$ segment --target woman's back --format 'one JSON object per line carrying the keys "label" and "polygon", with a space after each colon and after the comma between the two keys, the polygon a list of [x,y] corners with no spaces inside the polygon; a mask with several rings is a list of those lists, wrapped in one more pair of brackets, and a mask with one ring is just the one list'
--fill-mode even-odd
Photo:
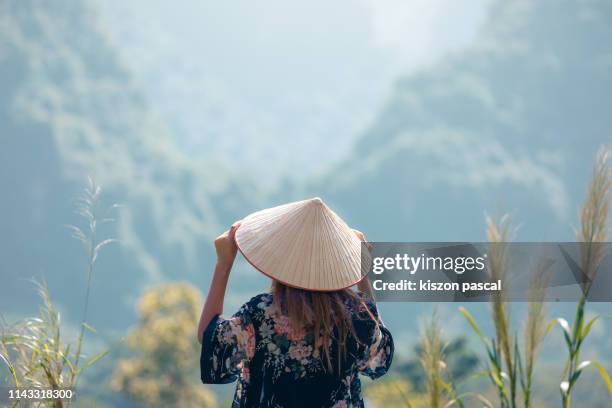
{"label": "woman's back", "polygon": [[359,372],[374,379],[384,374],[390,366],[393,353],[393,342],[389,331],[383,326],[374,303],[356,294],[342,296],[342,306],[351,320],[351,329],[345,333],[335,325],[329,334],[321,326],[316,337],[314,327],[299,327],[271,293],[257,295],[248,302],[230,319],[224,319],[218,316],[211,321],[204,333],[201,361],[201,374],[203,383],[226,383],[238,380],[233,406],[246,407],[363,407]]}

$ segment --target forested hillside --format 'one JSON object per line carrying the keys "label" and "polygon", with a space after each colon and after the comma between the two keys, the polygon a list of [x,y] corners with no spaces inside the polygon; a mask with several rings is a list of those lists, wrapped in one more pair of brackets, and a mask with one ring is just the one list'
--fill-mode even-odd
{"label": "forested hillside", "polygon": [[573,236],[569,224],[574,222],[590,169],[589,164],[598,146],[612,141],[612,116],[608,113],[612,102],[612,3],[605,1],[499,1],[492,4],[487,21],[474,45],[417,74],[399,79],[388,101],[368,130],[359,137],[351,154],[313,185],[316,190],[322,189],[376,239],[433,240],[477,240],[483,238],[482,220],[485,213],[496,214],[511,212],[521,226],[519,240],[572,240]]}
{"label": "forested hillside", "polygon": [[106,205],[116,202],[123,205],[114,228],[106,232],[121,239],[122,245],[109,248],[109,256],[101,259],[99,272],[95,278],[96,298],[93,320],[104,326],[122,327],[129,323],[133,308],[132,301],[145,285],[168,279],[206,280],[201,267],[212,263],[210,240],[227,220],[254,207],[257,199],[245,177],[232,175],[229,165],[187,159],[176,150],[174,139],[160,122],[148,112],[146,104],[106,38],[95,11],[87,2],[67,0],[53,3],[30,1],[4,2],[0,4],[0,113],[2,146],[0,150],[0,184],[2,191],[0,228],[4,233],[0,239],[0,267],[3,283],[0,288],[0,309],[10,314],[24,311],[33,302],[22,295],[30,292],[28,279],[33,276],[54,276],[50,283],[52,291],[69,310],[82,303],[81,296],[70,292],[83,287],[85,261],[78,243],[70,238],[70,232],[63,226],[80,221],[73,211],[73,200],[91,176],[104,188]]}

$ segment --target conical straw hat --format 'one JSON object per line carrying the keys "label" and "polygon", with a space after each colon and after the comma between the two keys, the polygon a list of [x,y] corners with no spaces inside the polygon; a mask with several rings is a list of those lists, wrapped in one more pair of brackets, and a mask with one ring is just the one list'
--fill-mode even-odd
{"label": "conical straw hat", "polygon": [[[332,291],[347,288],[359,282],[367,273],[362,273],[361,258],[361,242],[352,229],[319,198],[312,198],[275,207],[256,212],[243,219],[235,235],[237,247],[248,262],[265,275],[286,285],[298,288],[316,291]],[[363,264],[369,267],[369,262]]]}

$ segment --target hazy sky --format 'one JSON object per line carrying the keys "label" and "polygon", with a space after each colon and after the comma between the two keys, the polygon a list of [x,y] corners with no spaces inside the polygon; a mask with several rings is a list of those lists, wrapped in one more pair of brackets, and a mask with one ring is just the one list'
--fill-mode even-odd
{"label": "hazy sky", "polygon": [[[287,2],[280,0],[215,2],[209,1],[179,0],[170,3],[162,0],[132,1],[111,0],[99,3],[105,25],[147,96],[151,106],[169,125],[186,151],[206,158],[224,161],[237,158],[254,163],[257,170],[267,174],[279,172],[306,175],[323,167],[342,155],[377,112],[398,76],[422,67],[469,43],[486,14],[487,0],[456,2],[449,0],[354,0]],[[265,154],[266,164],[257,165]]]}
{"label": "hazy sky", "polygon": [[460,49],[472,40],[480,24],[486,15],[489,0],[478,0],[467,2],[460,2],[449,0],[366,0],[366,4],[369,10],[369,15],[372,39],[375,45],[385,50],[394,62],[394,66],[405,71],[411,71],[425,64],[433,62],[447,52]]}

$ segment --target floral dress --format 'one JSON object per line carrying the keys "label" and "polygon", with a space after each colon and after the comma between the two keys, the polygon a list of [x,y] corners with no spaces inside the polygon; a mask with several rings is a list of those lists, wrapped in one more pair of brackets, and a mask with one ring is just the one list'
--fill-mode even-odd
{"label": "floral dress", "polygon": [[[238,381],[231,407],[282,407],[335,408],[364,407],[359,373],[375,379],[385,374],[390,367],[394,350],[392,336],[380,319],[375,304],[360,296],[364,303],[347,297],[345,304],[353,318],[354,333],[349,333],[340,372],[328,370],[321,349],[314,349],[314,335],[293,327],[288,317],[280,313],[273,300],[273,294],[259,294],[243,305],[237,313],[228,319],[217,316],[211,320],[204,333],[200,363],[202,381],[207,384],[220,384]],[[330,347],[330,357],[335,367],[338,356],[337,345],[332,341]],[[367,312],[366,307],[378,321],[378,326]]]}

